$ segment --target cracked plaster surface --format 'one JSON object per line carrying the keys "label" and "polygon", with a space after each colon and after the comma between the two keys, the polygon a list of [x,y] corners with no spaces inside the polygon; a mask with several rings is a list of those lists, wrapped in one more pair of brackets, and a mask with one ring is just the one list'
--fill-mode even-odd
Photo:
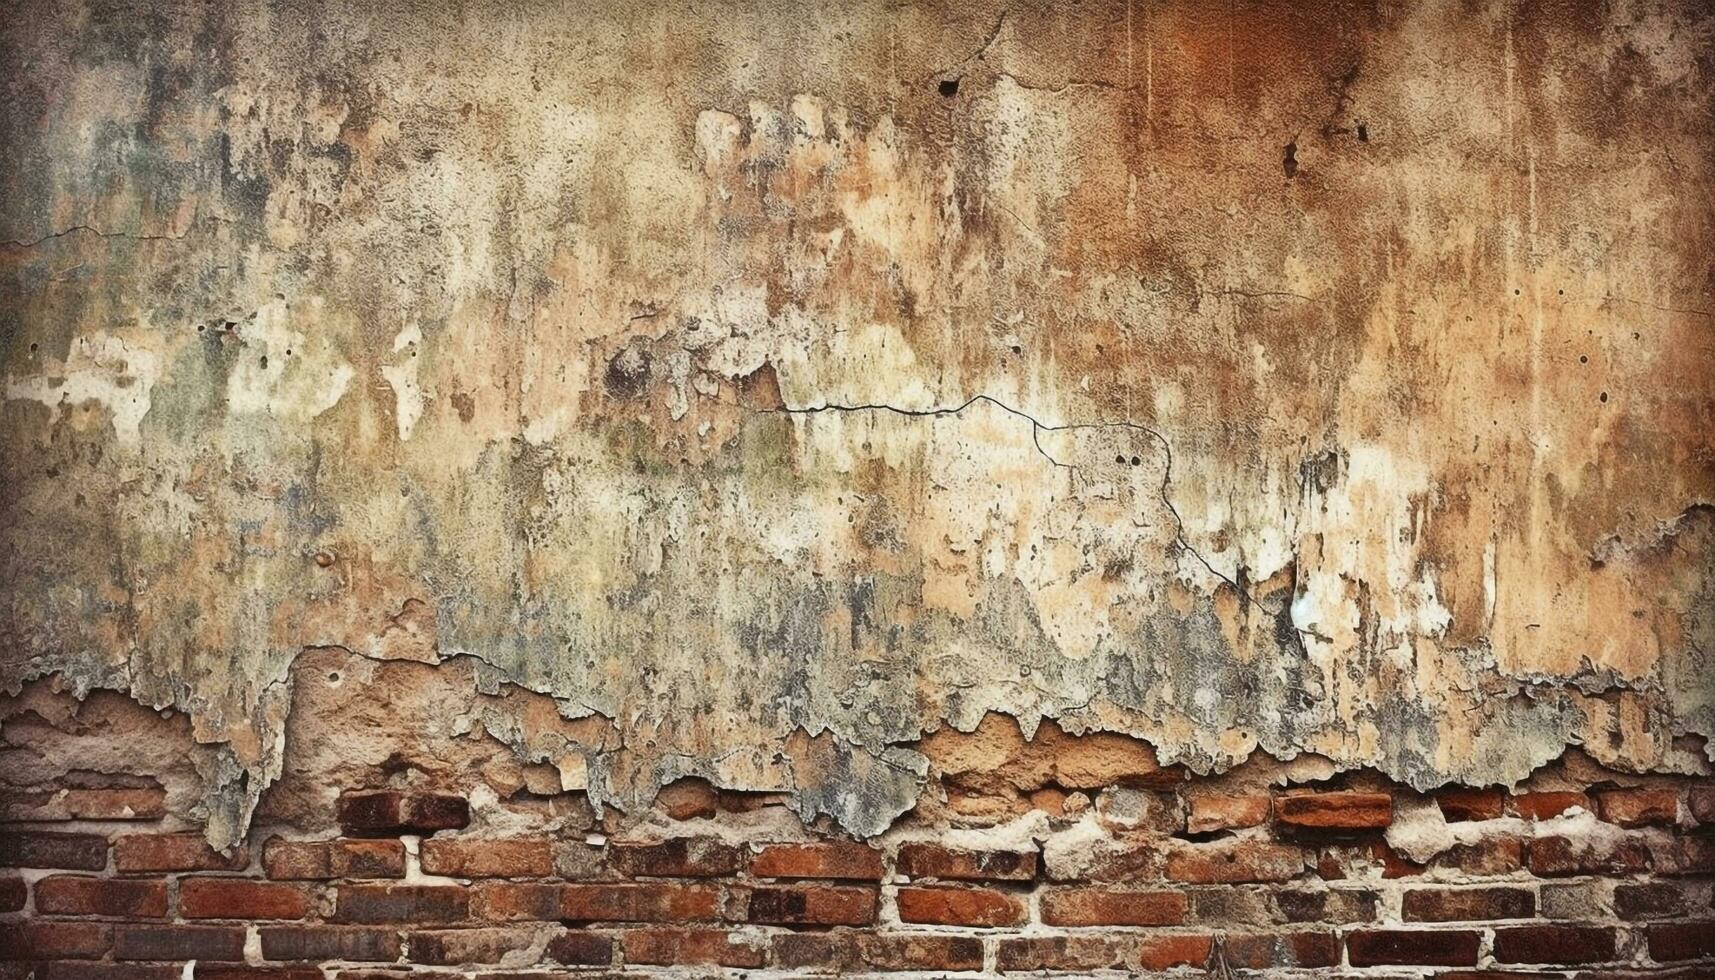
{"label": "cracked plaster surface", "polygon": [[179,710],[218,756],[203,804],[216,842],[234,840],[287,764],[296,664],[329,648],[453,669],[484,697],[483,728],[596,802],[628,808],[682,776],[791,795],[800,812],[874,835],[914,803],[925,774],[924,733],[975,727],[988,712],[1146,738],[1164,762],[1221,770],[1257,752],[1375,768],[1414,785],[1514,782],[1573,743],[1621,769],[1686,768],[1715,726],[1712,462],[1711,63],[1715,18],[1696,4],[1153,5],[515,5],[480,15],[451,4],[338,5],[27,3],[3,33],[0,343],[0,682],[14,690],[36,678]]}

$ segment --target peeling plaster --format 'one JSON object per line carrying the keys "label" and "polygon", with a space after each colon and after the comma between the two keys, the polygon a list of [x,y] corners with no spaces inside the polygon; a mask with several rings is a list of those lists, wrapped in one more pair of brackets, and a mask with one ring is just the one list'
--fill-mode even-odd
{"label": "peeling plaster", "polygon": [[448,738],[485,734],[596,804],[630,809],[681,777],[788,795],[799,814],[877,835],[916,802],[927,774],[924,736],[1011,715],[1022,731],[1115,732],[1147,741],[1163,764],[1222,771],[1257,753],[1379,770],[1413,785],[1514,783],[1573,744],[1619,769],[1672,768],[1678,736],[1715,734],[1715,555],[1710,230],[1696,192],[1709,178],[1711,13],[1669,2],[1622,21],[1522,4],[1429,3],[1377,12],[1318,5],[1067,11],[975,3],[903,8],[529,6],[477,18],[431,2],[395,16],[308,1],[158,9],[115,28],[99,3],[29,4],[3,28],[9,93],[0,120],[11,183],[0,201],[1,686],[52,677],[81,696],[104,687],[182,714],[220,762],[206,787],[211,840],[235,840],[268,786],[289,777],[307,663],[410,663],[406,704],[451,684],[484,706],[448,720]]}

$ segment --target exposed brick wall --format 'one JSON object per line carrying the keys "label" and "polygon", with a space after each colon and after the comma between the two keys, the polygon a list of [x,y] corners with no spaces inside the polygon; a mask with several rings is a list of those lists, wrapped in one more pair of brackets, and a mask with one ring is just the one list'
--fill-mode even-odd
{"label": "exposed brick wall", "polygon": [[1515,793],[1457,788],[1426,797],[1358,773],[1336,782],[1271,786],[1162,771],[1146,780],[1056,800],[1055,812],[987,824],[907,821],[876,843],[834,839],[792,822],[770,799],[682,783],[663,793],[654,814],[593,820],[583,833],[548,832],[513,813],[485,822],[484,805],[453,793],[383,789],[344,792],[335,805],[338,835],[305,840],[262,827],[234,852],[218,853],[155,807],[127,809],[93,791],[61,820],[11,824],[1,835],[0,927],[0,977],[128,979],[201,978],[549,977],[573,968],[649,974],[674,969],[792,974],[911,971],[938,973],[1300,971],[1368,976],[1523,977],[1709,976],[1715,973],[1715,783],[1676,776]]}

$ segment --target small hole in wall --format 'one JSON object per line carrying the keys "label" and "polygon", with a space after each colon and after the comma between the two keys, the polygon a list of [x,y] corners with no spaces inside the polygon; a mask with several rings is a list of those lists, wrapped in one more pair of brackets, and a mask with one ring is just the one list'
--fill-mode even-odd
{"label": "small hole in wall", "polygon": [[[1195,843],[1205,843],[1234,837],[1233,832],[1226,830],[1213,830],[1196,832],[1186,831],[1176,832],[1173,837]],[[1233,860],[1229,857],[1227,863],[1232,864]]]}
{"label": "small hole in wall", "polygon": [[326,678],[330,684],[338,684],[342,679],[341,672],[337,671],[330,671]]}
{"label": "small hole in wall", "polygon": [[268,366],[268,359],[266,355],[260,356],[260,367],[265,370]]}
{"label": "small hole in wall", "polygon": [[1600,393],[1599,398],[1599,402],[1606,403],[1608,400],[1608,393],[1604,391]]}
{"label": "small hole in wall", "polygon": [[1588,364],[1588,355],[1580,355],[1579,360],[1580,364]]}
{"label": "small hole in wall", "polygon": [[1116,455],[1116,463],[1120,465],[1124,465],[1127,461],[1123,455]]}
{"label": "small hole in wall", "polygon": [[1369,138],[1368,130],[1366,124],[1359,122],[1356,127],[1357,138],[1362,142],[1368,143]]}
{"label": "small hole in wall", "polygon": [[1132,456],[1130,460],[1130,465],[1135,466],[1140,465],[1141,461],[1140,457],[1136,456]]}
{"label": "small hole in wall", "polygon": [[938,84],[937,89],[941,96],[949,98],[956,96],[958,94],[960,83],[960,79],[956,78],[942,79]]}
{"label": "small hole in wall", "polygon": [[37,352],[39,348],[38,344],[33,342],[29,346],[29,350],[32,354]]}

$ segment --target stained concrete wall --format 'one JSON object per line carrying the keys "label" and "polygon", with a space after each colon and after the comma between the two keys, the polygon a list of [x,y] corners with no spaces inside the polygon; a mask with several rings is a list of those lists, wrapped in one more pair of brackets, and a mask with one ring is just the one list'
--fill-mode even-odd
{"label": "stained concrete wall", "polygon": [[[916,802],[929,766],[923,735],[1013,715],[1023,733],[1110,731],[1145,739],[1164,763],[1221,771],[1259,752],[1335,770],[1369,766],[1413,786],[1512,784],[1575,744],[1615,769],[1705,772],[1715,717],[1715,265],[1710,189],[1715,17],[1699,3],[504,4],[289,3],[21,3],[4,18],[0,287],[0,684],[122,693],[188,721],[209,839],[231,843],[295,755],[359,755],[390,738],[492,735],[533,772],[623,810],[682,777],[786,794],[801,815],[875,835]],[[381,659],[423,663],[387,701],[425,710],[293,715]]]}

